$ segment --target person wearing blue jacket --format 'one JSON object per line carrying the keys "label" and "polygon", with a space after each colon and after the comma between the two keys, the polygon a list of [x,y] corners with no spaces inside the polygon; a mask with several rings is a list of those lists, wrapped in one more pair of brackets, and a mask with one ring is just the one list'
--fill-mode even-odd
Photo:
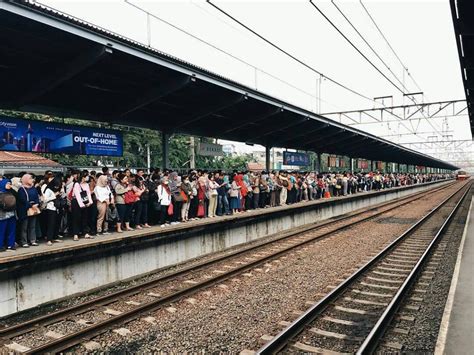
{"label": "person wearing blue jacket", "polygon": [[36,232],[37,215],[28,216],[27,212],[29,208],[34,206],[39,207],[39,195],[37,190],[34,185],[34,181],[32,175],[26,174],[21,177],[21,186],[18,190],[17,211],[18,219],[20,226],[20,236],[21,244],[24,248],[28,248],[30,245],[34,246],[38,246]]}
{"label": "person wearing blue jacket", "polygon": [[[16,220],[16,216],[15,211],[7,211],[0,208],[0,252],[5,250],[10,251],[15,251]],[[12,193],[12,188],[11,181],[8,179],[0,180],[0,193]],[[6,243],[6,249],[4,248]]]}

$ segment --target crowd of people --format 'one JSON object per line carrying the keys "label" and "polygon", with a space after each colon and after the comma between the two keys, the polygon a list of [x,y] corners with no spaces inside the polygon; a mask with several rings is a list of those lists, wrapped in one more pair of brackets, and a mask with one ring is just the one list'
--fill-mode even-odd
{"label": "crowd of people", "polygon": [[0,181],[0,251],[13,251],[19,246],[26,248],[37,245],[42,240],[49,246],[71,237],[75,242],[81,238],[90,239],[103,235],[148,228],[152,225],[163,227],[202,218],[213,218],[224,215],[237,214],[254,209],[279,206],[370,191],[445,179],[449,175],[431,174],[382,173],[378,172],[358,173],[331,173],[272,171],[227,173],[220,171],[212,172],[200,170],[193,170],[183,174],[172,171],[155,169],[149,174],[140,169],[134,173],[129,169],[111,171],[106,166],[99,171],[73,170],[65,174],[46,171],[43,177],[24,172],[10,178],[3,176]]}

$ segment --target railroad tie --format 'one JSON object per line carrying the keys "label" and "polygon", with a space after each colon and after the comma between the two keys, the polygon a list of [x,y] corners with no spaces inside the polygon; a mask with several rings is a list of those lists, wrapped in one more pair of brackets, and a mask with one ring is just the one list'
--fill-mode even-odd
{"label": "railroad tie", "polygon": [[333,355],[349,355],[349,353],[342,353],[329,350],[315,347],[300,342],[296,342],[296,343],[292,345],[292,347],[298,350],[300,350],[306,353],[322,354]]}
{"label": "railroad tie", "polygon": [[397,290],[398,288],[399,287],[391,286],[379,285],[363,282],[360,283],[360,284],[367,287],[376,288],[391,290]]}
{"label": "railroad tie", "polygon": [[322,320],[337,324],[352,326],[362,326],[367,327],[368,325],[364,322],[358,322],[347,320],[340,319],[327,316],[326,316],[322,318]]}
{"label": "railroad tie", "polygon": [[335,306],[334,308],[335,310],[347,313],[363,315],[376,316],[377,316],[377,313],[367,311],[359,309],[350,308],[338,306]]}
{"label": "railroad tie", "polygon": [[351,336],[350,335],[333,332],[332,332],[317,328],[313,328],[309,329],[310,332],[316,334],[326,337],[334,338],[344,340],[358,342],[362,341],[365,339],[363,337]]}
{"label": "railroad tie", "polygon": [[372,292],[363,291],[355,289],[354,288],[351,292],[364,295],[376,297],[391,298],[394,296],[390,294],[384,294]]}
{"label": "railroad tie", "polygon": [[387,306],[388,304],[389,303],[382,302],[368,301],[370,300],[357,299],[349,297],[344,297],[344,300],[351,302],[362,304],[380,306]]}
{"label": "railroad tie", "polygon": [[22,345],[15,342],[13,342],[9,344],[4,345],[7,347],[7,348],[15,352],[20,353],[24,353],[29,351],[30,349],[31,348]]}
{"label": "railroad tie", "polygon": [[101,347],[100,343],[93,341],[89,341],[81,344],[87,351],[96,351],[101,349]]}
{"label": "railroad tie", "polygon": [[120,335],[124,337],[131,335],[131,331],[129,329],[125,328],[117,328],[119,329],[114,329],[113,332]]}

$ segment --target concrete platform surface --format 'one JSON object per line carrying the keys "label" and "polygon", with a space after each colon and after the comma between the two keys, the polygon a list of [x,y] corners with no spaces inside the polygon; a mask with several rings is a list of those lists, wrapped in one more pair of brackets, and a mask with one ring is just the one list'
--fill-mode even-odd
{"label": "concrete platform surface", "polygon": [[66,251],[77,250],[115,242],[126,239],[152,236],[159,237],[173,231],[177,232],[218,223],[231,223],[236,221],[253,217],[263,216],[267,214],[280,213],[285,211],[290,212],[304,207],[308,207],[320,204],[325,204],[342,203],[346,200],[366,198],[371,195],[378,195],[430,184],[437,185],[437,182],[413,185],[400,187],[377,191],[363,192],[352,195],[309,201],[305,201],[289,205],[246,211],[240,214],[225,216],[220,216],[213,218],[205,218],[175,225],[170,225],[162,228],[159,226],[153,226],[150,228],[121,233],[112,233],[108,235],[97,236],[93,239],[86,239],[82,238],[78,241],[73,241],[71,237],[65,237],[62,243],[55,243],[48,247],[44,242],[40,241],[38,246],[32,246],[29,248],[18,247],[16,251],[12,252],[4,252],[0,253],[0,269],[13,261],[17,261],[29,259],[33,259],[39,256],[59,254]]}
{"label": "concrete platform surface", "polygon": [[446,181],[414,185],[375,192],[363,193],[342,197],[298,203],[293,205],[255,210],[231,216],[208,218],[161,228],[157,227],[123,233],[116,233],[91,240],[82,239],[76,243],[67,237],[64,242],[50,246],[43,245],[0,254],[0,317],[31,308],[36,306],[93,290],[184,262],[269,236],[293,231],[335,217],[429,189],[436,188],[453,181]]}
{"label": "concrete platform surface", "polygon": [[456,268],[454,273],[449,296],[447,301],[435,354],[460,355],[474,354],[474,197],[471,201],[470,208],[459,252]]}

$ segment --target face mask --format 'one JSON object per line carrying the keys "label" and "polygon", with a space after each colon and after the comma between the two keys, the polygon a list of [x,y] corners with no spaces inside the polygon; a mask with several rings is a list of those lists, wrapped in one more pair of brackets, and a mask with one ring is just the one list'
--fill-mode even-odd
{"label": "face mask", "polygon": [[165,181],[164,184],[167,185],[170,183],[167,181]]}

